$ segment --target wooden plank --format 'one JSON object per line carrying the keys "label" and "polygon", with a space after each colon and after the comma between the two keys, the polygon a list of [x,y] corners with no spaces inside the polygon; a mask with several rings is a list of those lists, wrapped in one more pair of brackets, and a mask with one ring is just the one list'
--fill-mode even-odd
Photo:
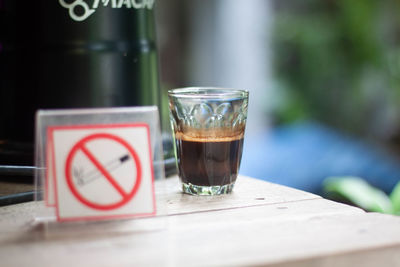
{"label": "wooden plank", "polygon": [[[178,177],[174,176],[161,182],[156,182],[156,191],[158,204],[161,215],[169,214],[170,215],[225,209],[232,208],[290,202],[311,199],[318,199],[322,197],[310,193],[279,185],[262,181],[252,178],[244,176],[239,176],[238,180],[233,193],[228,195],[214,196],[193,196],[186,194],[182,194]],[[10,227],[17,226],[24,224],[35,216],[35,204],[31,203],[27,203],[0,208],[0,225],[11,219],[10,223]],[[18,214],[13,214],[13,208],[22,214],[19,218]],[[14,218],[18,218],[26,221],[15,221]]]}
{"label": "wooden plank", "polygon": [[[222,203],[218,203],[218,198],[193,197],[180,194],[177,190],[177,181],[169,180],[165,196],[171,211],[171,215],[138,220],[111,222],[87,225],[60,225],[61,235],[49,235],[44,227],[33,227],[25,214],[31,212],[33,205],[29,203],[0,208],[0,256],[4,266],[99,266],[218,266],[222,265],[237,266],[261,265],[268,266],[355,266],[354,263],[370,266],[371,262],[379,262],[381,266],[396,266],[400,247],[400,218],[387,215],[368,213],[356,208],[323,199],[314,195],[248,178],[242,177],[242,185],[235,188],[235,195],[220,198]],[[264,198],[263,202],[255,198]]]}
{"label": "wooden plank", "polygon": [[316,267],[320,266],[327,267],[359,266],[366,267],[389,266],[400,266],[400,246],[390,246],[388,247],[382,247],[366,250],[356,251],[352,251],[345,253],[332,255],[328,257],[325,255],[321,255],[314,258],[311,258],[278,263],[270,265],[272,267]]}
{"label": "wooden plank", "polygon": [[237,208],[249,206],[283,203],[311,199],[317,199],[321,198],[320,196],[299,190],[283,186],[240,175],[235,186],[233,193],[228,195],[212,196],[194,196],[186,194],[182,194],[180,188],[180,184],[177,177],[168,178],[165,183],[164,187],[160,186],[160,191],[166,192],[165,196],[160,192],[162,202],[167,203],[167,210],[168,214],[180,214],[224,209],[231,208]]}
{"label": "wooden plank", "polygon": [[[364,256],[371,250],[380,249],[390,246],[394,246],[399,250],[400,240],[400,219],[389,215],[370,214],[355,210],[351,208],[342,210],[335,205],[328,204],[323,200],[309,200],[286,204],[287,210],[281,214],[280,205],[272,205],[248,208],[239,211],[235,210],[220,211],[212,214],[207,214],[209,218],[201,218],[201,213],[191,216],[192,223],[187,222],[173,223],[177,227],[175,235],[177,244],[187,244],[194,243],[197,251],[205,251],[206,257],[214,265],[264,265],[291,262],[308,259],[308,263],[317,258],[334,258],[339,255],[357,252],[359,256],[357,260],[362,261]],[[204,256],[192,252],[190,247],[180,246],[179,250],[182,254],[177,261],[177,265],[183,265],[187,261],[200,261]],[[380,259],[378,254],[376,260],[383,262],[390,262],[394,259]],[[339,266],[354,266],[351,264],[344,264]],[[181,219],[178,215],[175,219]]]}
{"label": "wooden plank", "polygon": [[[334,262],[336,257],[342,258],[343,264],[338,266],[351,266],[352,261],[364,262],[363,258],[371,259],[371,251],[384,251],[387,246],[397,251],[399,247],[393,247],[398,243],[399,225],[394,225],[391,216],[372,214],[374,222],[365,218],[366,214],[349,209],[343,214],[335,204],[327,203],[323,200],[308,200],[306,205],[295,203],[289,203],[286,210],[277,204],[247,208],[242,213],[240,209],[234,209],[169,217],[169,228],[163,231],[109,236],[105,234],[96,237],[83,235],[79,237],[58,239],[44,239],[38,238],[17,240],[0,249],[0,254],[7,266],[19,266],[28,264],[34,266],[51,266],[55,259],[62,261],[57,265],[64,266],[75,264],[74,259],[84,266],[120,266],[145,264],[147,266],[171,266],[262,265],[273,264],[277,266],[297,262]],[[381,259],[379,253],[374,254],[373,260],[385,263],[393,261],[393,257]],[[345,260],[347,256],[354,259],[349,263]],[[18,257],[22,252],[25,257]],[[266,214],[272,217],[259,216]],[[319,212],[322,207],[324,212]],[[73,252],[74,258],[70,257]]]}

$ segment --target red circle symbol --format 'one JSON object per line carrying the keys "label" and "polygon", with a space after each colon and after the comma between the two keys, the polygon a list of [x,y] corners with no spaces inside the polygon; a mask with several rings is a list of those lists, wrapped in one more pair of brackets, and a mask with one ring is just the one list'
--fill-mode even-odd
{"label": "red circle symbol", "polygon": [[[123,139],[117,136],[105,133],[96,133],[88,136],[82,139],[72,147],[67,157],[65,168],[65,175],[68,186],[73,195],[82,203],[91,208],[101,210],[110,210],[118,208],[129,202],[134,197],[138,190],[141,182],[142,172],[140,160],[137,154],[130,144]],[[108,204],[100,204],[89,200],[78,191],[72,177],[72,162],[78,151],[81,151],[85,155],[101,174],[103,178],[107,180],[111,186],[115,188],[122,197],[122,200]],[[131,157],[134,161],[136,170],[136,177],[131,178],[136,180],[130,192],[126,192],[116,180],[112,176],[106,168],[88,149],[86,145],[91,142],[96,140],[100,140],[102,139],[109,140],[123,146],[128,152]]]}

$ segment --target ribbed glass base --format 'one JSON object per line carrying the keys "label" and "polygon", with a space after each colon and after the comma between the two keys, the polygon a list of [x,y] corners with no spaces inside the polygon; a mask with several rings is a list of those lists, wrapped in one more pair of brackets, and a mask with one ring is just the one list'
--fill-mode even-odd
{"label": "ribbed glass base", "polygon": [[188,183],[182,183],[182,189],[184,193],[187,193],[193,195],[215,195],[228,194],[232,192],[234,185],[234,183],[229,184],[220,186],[201,186],[195,185]]}

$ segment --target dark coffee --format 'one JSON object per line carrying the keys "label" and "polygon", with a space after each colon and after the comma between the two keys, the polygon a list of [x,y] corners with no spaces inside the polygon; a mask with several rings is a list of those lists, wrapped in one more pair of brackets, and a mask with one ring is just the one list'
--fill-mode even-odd
{"label": "dark coffee", "polygon": [[243,144],[243,136],[218,138],[194,138],[181,135],[176,135],[176,140],[179,175],[183,183],[201,186],[219,186],[234,183],[236,180],[240,164]]}

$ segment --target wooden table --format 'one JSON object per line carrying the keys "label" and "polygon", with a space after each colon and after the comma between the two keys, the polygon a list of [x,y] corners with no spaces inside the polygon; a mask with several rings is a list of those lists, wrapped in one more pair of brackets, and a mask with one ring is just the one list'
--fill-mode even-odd
{"label": "wooden table", "polygon": [[32,217],[35,207],[33,202],[4,207],[0,208],[0,266],[198,266],[386,266],[400,266],[400,217],[373,213],[366,213],[360,209],[326,200],[316,195],[286,187],[242,176],[238,180],[233,194],[214,197],[199,197],[180,194],[177,177],[165,180],[165,191],[160,191],[160,199],[165,205],[168,215],[134,220],[93,223],[88,225],[76,224],[46,224],[34,222]]}

